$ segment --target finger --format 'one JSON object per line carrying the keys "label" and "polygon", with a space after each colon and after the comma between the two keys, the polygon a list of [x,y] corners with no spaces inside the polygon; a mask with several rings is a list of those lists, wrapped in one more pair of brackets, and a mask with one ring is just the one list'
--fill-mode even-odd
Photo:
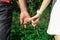
{"label": "finger", "polygon": [[24,24],[26,24],[28,23],[24,21],[23,25]]}
{"label": "finger", "polygon": [[40,16],[36,15],[31,18],[29,19],[32,20],[39,18],[39,17]]}
{"label": "finger", "polygon": [[26,20],[24,18],[24,23],[22,24],[27,24]]}
{"label": "finger", "polygon": [[26,24],[24,24],[24,28],[26,29]]}
{"label": "finger", "polygon": [[34,28],[37,24],[39,20],[39,18],[35,20],[32,20],[32,24]]}
{"label": "finger", "polygon": [[37,24],[32,23],[32,24],[34,28]]}
{"label": "finger", "polygon": [[35,24],[37,24],[39,20],[38,18],[34,23]]}
{"label": "finger", "polygon": [[23,21],[23,18],[20,18],[20,22],[22,25]]}
{"label": "finger", "polygon": [[32,20],[29,18],[25,18],[24,20],[24,24],[26,24]]}
{"label": "finger", "polygon": [[33,27],[34,27],[38,24],[33,23],[33,19],[32,22]]}
{"label": "finger", "polygon": [[37,24],[39,20],[39,17],[38,19],[32,20],[33,25],[34,24]]}

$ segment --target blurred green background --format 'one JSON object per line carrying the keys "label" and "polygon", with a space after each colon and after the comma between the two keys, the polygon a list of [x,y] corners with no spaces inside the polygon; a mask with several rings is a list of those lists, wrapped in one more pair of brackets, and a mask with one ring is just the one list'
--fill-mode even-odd
{"label": "blurred green background", "polygon": [[[27,27],[28,28],[24,29],[23,25],[20,24],[19,15],[20,17],[20,12],[18,11],[20,11],[18,6],[15,0],[13,0],[14,8],[13,15],[12,19],[13,17],[12,22],[11,31],[10,36],[10,40],[54,40],[54,37],[50,35],[48,35],[46,31],[47,31],[48,26],[49,22],[51,9],[52,5],[51,6],[52,2],[51,0],[51,2],[47,8],[45,10],[41,16],[40,20],[37,25],[35,29],[31,24],[32,23],[28,23],[27,26]],[[30,15],[30,16],[34,16],[36,14],[36,10],[40,8],[38,7],[40,7],[43,0],[27,0],[27,5],[28,11]]]}

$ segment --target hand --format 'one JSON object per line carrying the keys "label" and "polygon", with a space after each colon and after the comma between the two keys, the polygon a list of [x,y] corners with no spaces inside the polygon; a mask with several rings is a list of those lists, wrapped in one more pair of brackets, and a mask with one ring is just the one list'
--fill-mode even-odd
{"label": "hand", "polygon": [[29,12],[24,11],[26,12],[21,12],[20,17],[20,23],[23,24],[24,24],[24,28],[26,28],[26,24],[31,21],[30,18],[29,14],[27,13]]}
{"label": "hand", "polygon": [[39,16],[37,15],[33,16],[35,17],[31,17],[33,18],[32,23],[32,24],[34,28],[37,24],[39,20]]}
{"label": "hand", "polygon": [[34,28],[37,24],[42,13],[41,10],[37,10],[37,14],[33,17],[31,18],[32,20],[32,24]]}
{"label": "hand", "polygon": [[39,20],[40,16],[41,15],[37,14],[35,16],[31,18],[33,27],[35,27],[37,24]]}

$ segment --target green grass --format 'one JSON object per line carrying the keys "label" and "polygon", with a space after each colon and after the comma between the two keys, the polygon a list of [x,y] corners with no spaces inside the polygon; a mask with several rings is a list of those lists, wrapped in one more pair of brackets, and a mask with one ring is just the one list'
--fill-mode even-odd
{"label": "green grass", "polygon": [[[47,31],[48,26],[50,18],[51,6],[51,2],[50,4],[47,8],[46,10],[45,8],[45,10],[41,16],[40,20],[37,25],[35,29],[34,28],[31,24],[32,23],[28,23],[27,26],[27,28],[25,30],[22,24],[21,26],[19,19],[19,15],[20,13],[19,12],[15,10],[13,13],[13,18],[12,16],[13,20],[12,18],[12,24],[10,36],[10,40],[54,40],[54,37],[50,35],[48,35],[46,31]],[[36,0],[34,1],[32,0],[27,2],[28,7],[28,11],[30,15],[30,16],[34,16],[36,13],[36,11],[39,7],[40,6],[39,3],[41,4],[42,0],[40,1],[41,0],[37,1]]]}

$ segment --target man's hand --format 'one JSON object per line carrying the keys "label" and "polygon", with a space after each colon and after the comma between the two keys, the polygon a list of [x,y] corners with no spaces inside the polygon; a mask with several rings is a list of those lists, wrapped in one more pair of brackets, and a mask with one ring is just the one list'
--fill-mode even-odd
{"label": "man's hand", "polygon": [[24,28],[26,28],[26,24],[31,21],[30,18],[29,14],[27,13],[29,12],[24,11],[26,12],[21,12],[20,17],[20,23],[23,24],[24,24]]}

